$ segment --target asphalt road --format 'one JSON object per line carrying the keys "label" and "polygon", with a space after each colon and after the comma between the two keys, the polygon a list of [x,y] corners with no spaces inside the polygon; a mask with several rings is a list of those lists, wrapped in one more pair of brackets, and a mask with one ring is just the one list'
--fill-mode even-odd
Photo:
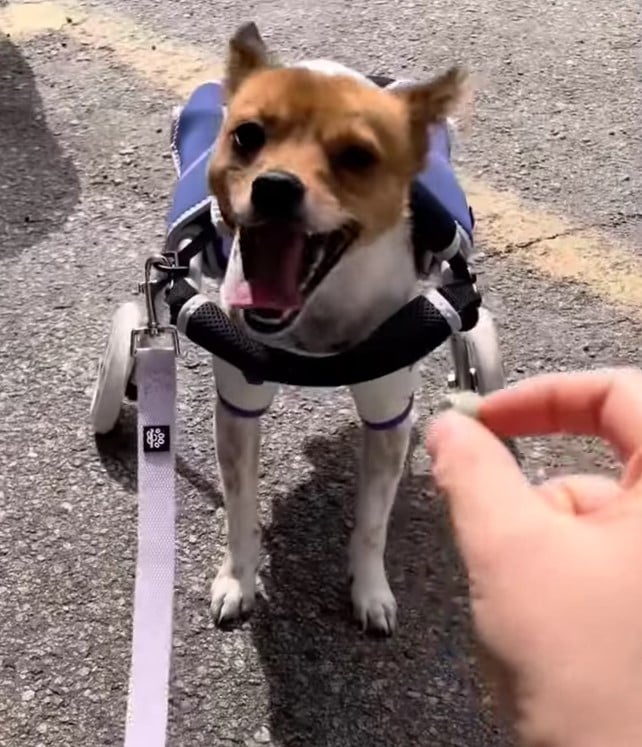
{"label": "asphalt road", "polygon": [[[109,46],[87,47],[57,31],[24,39],[0,38],[0,254],[4,289],[0,303],[0,672],[0,744],[9,747],[99,747],[121,743],[125,711],[136,534],[134,412],[126,411],[118,434],[95,442],[86,418],[97,361],[115,305],[130,297],[146,255],[159,247],[173,172],[167,150],[169,111],[178,97],[120,64]],[[472,662],[465,586],[441,502],[434,492],[420,439],[408,465],[394,513],[388,549],[389,577],[400,606],[400,631],[392,641],[370,640],[351,623],[343,563],[355,482],[356,422],[347,393],[285,390],[266,419],[260,491],[265,553],[262,575],[268,598],[248,621],[230,631],[217,631],[208,614],[208,583],[223,551],[225,530],[211,436],[212,380],[206,355],[190,346],[180,366],[179,553],[169,747],[227,745],[504,747],[510,743],[495,724]],[[444,3],[329,2],[320,11],[317,3],[256,0],[250,8],[235,2],[115,0],[85,6],[126,14],[162,37],[183,40],[220,60],[228,33],[241,21],[253,17],[284,56],[330,55],[371,72],[418,75],[458,59],[470,64],[483,82],[459,159],[469,173],[571,217],[578,225],[605,225],[609,236],[640,252],[640,44],[637,2],[618,0],[601,9],[581,2],[524,0]],[[539,371],[640,363],[642,336],[636,311],[604,301],[579,279],[556,282],[510,257],[488,253],[479,265],[483,288],[499,324],[511,380]],[[558,439],[523,443],[527,471],[538,478],[562,470],[613,469],[609,455],[594,441]],[[449,363],[445,350],[424,361],[419,412],[423,426],[442,392]]]}

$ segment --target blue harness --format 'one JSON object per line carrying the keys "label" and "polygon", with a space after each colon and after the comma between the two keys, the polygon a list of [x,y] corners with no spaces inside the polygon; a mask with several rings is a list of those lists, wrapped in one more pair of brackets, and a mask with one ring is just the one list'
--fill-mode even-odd
{"label": "blue harness", "polygon": [[[230,249],[230,241],[214,232],[211,217],[211,195],[208,188],[207,171],[208,161],[224,119],[223,87],[219,82],[209,82],[197,87],[173,123],[171,137],[171,151],[178,177],[167,219],[167,242],[170,247],[176,245],[187,228],[195,224],[211,232],[216,265],[214,275],[224,275]],[[450,140],[447,125],[443,123],[433,127],[430,132],[430,146],[425,169],[416,179],[464,230],[472,242],[474,219],[465,195],[453,170],[450,155]],[[430,245],[430,235],[418,239],[425,246],[415,247],[415,251],[425,251]]]}

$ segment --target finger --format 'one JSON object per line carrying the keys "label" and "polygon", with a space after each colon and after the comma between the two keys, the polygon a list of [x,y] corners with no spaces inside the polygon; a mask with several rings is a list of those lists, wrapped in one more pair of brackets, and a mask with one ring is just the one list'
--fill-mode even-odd
{"label": "finger", "polygon": [[623,489],[629,489],[638,488],[637,493],[642,499],[642,446],[630,458],[626,467],[620,483]]}
{"label": "finger", "polygon": [[611,504],[622,497],[623,493],[622,487],[612,480],[603,476],[595,475],[569,475],[550,479],[537,487],[537,492],[552,506],[562,512],[577,515],[583,515],[595,512]]}
{"label": "finger", "polygon": [[549,510],[542,501],[536,500],[530,485],[507,448],[488,430],[472,419],[451,411],[436,419],[430,427],[427,436],[427,448],[433,459],[433,474],[439,488],[446,494],[460,548],[469,566],[492,553],[503,537],[542,520]]}
{"label": "finger", "polygon": [[479,419],[499,437],[535,436],[558,433],[601,437],[609,442],[625,461],[634,451],[642,446],[642,371],[631,369],[619,369],[591,372],[548,374],[528,379],[509,388],[492,393],[482,400],[479,407]]}

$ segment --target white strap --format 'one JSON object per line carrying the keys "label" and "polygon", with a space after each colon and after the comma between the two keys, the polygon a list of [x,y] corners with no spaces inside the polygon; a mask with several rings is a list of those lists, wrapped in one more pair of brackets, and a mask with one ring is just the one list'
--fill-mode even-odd
{"label": "white strap", "polygon": [[456,333],[460,331],[462,327],[462,321],[457,311],[443,295],[436,288],[431,288],[426,292],[426,297],[438,311],[448,324],[453,332]]}
{"label": "white strap", "polygon": [[132,652],[125,740],[125,747],[164,747],[166,743],[170,661],[171,657],[173,600],[175,560],[175,442],[176,362],[174,348],[140,348],[136,354],[136,379],[138,395],[138,546],[132,643]]}
{"label": "white strap", "polygon": [[187,326],[192,315],[204,304],[211,300],[206,295],[198,293],[186,301],[179,312],[176,323],[176,326],[179,331],[184,334],[186,333]]}

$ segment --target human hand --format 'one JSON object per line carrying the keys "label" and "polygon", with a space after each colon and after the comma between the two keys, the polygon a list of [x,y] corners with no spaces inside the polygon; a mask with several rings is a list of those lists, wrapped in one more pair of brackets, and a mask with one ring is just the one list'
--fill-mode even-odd
{"label": "human hand", "polygon": [[[457,542],[468,570],[472,611],[479,640],[488,659],[500,699],[508,709],[522,743],[542,747],[629,747],[642,744],[642,371],[616,370],[591,373],[554,374],[536,377],[481,399],[477,421],[451,411],[439,417],[428,431],[427,446],[433,458],[435,480],[448,499]],[[618,481],[591,474],[557,478],[537,486],[531,485],[499,438],[542,435],[557,433],[600,436],[612,445],[625,466]]]}

